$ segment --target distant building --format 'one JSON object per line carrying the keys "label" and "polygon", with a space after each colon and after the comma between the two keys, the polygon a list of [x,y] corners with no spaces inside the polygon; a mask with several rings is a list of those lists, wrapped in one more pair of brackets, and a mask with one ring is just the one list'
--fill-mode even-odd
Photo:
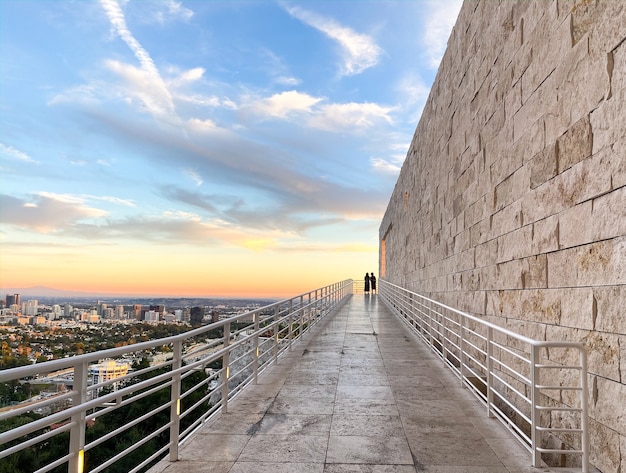
{"label": "distant building", "polygon": [[123,319],[124,317],[124,306],[122,305],[117,305],[115,308],[115,319]]}
{"label": "distant building", "polygon": [[196,306],[191,308],[190,316],[190,320],[191,324],[201,324],[203,320],[205,313],[205,308]]}
{"label": "distant building", "polygon": [[20,305],[20,294],[15,294],[11,295],[7,294],[6,297],[6,307],[10,307],[15,304],[19,307]]}
{"label": "distant building", "polygon": [[142,320],[142,305],[140,304],[134,304],[133,307],[132,311],[132,315],[135,319],[139,321]]}
{"label": "distant building", "polygon": [[149,310],[145,312],[144,316],[144,320],[147,322],[158,322],[160,319],[160,315],[157,311],[153,310]]}
{"label": "distant building", "polygon": [[27,316],[36,316],[38,311],[38,300],[28,300],[24,305],[23,310],[23,314]]}
{"label": "distant building", "polygon": [[[109,359],[110,360],[103,360],[99,363],[89,367],[89,373],[92,378],[92,382],[94,385],[122,377],[128,373],[129,369],[129,364]],[[117,383],[112,383],[113,389],[117,389]]]}
{"label": "distant building", "polygon": [[149,306],[149,310],[157,312],[160,316],[164,315],[165,311],[165,306],[160,304],[158,305],[151,305]]}

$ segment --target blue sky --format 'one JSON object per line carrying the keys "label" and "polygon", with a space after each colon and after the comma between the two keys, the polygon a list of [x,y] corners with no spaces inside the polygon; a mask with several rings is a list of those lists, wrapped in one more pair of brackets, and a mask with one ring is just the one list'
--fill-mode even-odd
{"label": "blue sky", "polygon": [[460,0],[318,1],[41,1],[0,1],[0,288],[43,286],[141,294],[169,292],[173,295],[279,295],[378,270],[378,228],[461,4]]}

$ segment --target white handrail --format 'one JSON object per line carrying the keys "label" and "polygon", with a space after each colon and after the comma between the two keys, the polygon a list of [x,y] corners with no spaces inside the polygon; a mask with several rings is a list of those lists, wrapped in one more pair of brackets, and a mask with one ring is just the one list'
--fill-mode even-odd
{"label": "white handrail", "polygon": [[[580,456],[581,473],[589,473],[588,393],[587,384],[587,353],[582,343],[565,341],[538,341],[522,335],[381,279],[379,283],[379,294],[386,305],[416,333],[460,380],[487,408],[487,416],[496,418],[506,426],[530,453],[533,467],[542,467],[542,453]],[[577,445],[569,445],[565,448],[549,448],[550,438],[543,433],[564,433],[577,440]],[[550,427],[543,425],[542,412],[549,413],[558,411],[568,414],[566,420],[550,415]],[[578,363],[556,359],[554,353],[560,349],[562,358],[567,359],[571,350],[578,353]],[[541,383],[543,370],[550,370],[550,383]],[[562,395],[550,397],[546,392],[558,390]],[[567,383],[574,375],[579,383],[575,386]],[[572,394],[564,401],[559,401],[565,391]],[[547,348],[551,349],[549,357],[541,353]]]}

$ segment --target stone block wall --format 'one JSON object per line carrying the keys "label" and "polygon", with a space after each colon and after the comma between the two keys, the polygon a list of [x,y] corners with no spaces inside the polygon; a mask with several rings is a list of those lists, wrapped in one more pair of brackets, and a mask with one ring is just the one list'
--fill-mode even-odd
{"label": "stone block wall", "polygon": [[589,353],[592,463],[603,472],[626,473],[626,0],[465,0],[380,228],[380,274],[384,279],[537,339],[584,341]]}

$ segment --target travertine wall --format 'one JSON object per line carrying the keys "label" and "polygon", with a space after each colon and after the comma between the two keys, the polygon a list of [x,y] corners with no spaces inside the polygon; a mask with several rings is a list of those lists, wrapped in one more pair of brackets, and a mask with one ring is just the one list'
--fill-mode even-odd
{"label": "travertine wall", "polygon": [[465,0],[381,226],[381,275],[387,280],[488,319],[536,339],[584,341],[589,351],[592,463],[603,472],[626,472],[626,0],[500,0]]}

